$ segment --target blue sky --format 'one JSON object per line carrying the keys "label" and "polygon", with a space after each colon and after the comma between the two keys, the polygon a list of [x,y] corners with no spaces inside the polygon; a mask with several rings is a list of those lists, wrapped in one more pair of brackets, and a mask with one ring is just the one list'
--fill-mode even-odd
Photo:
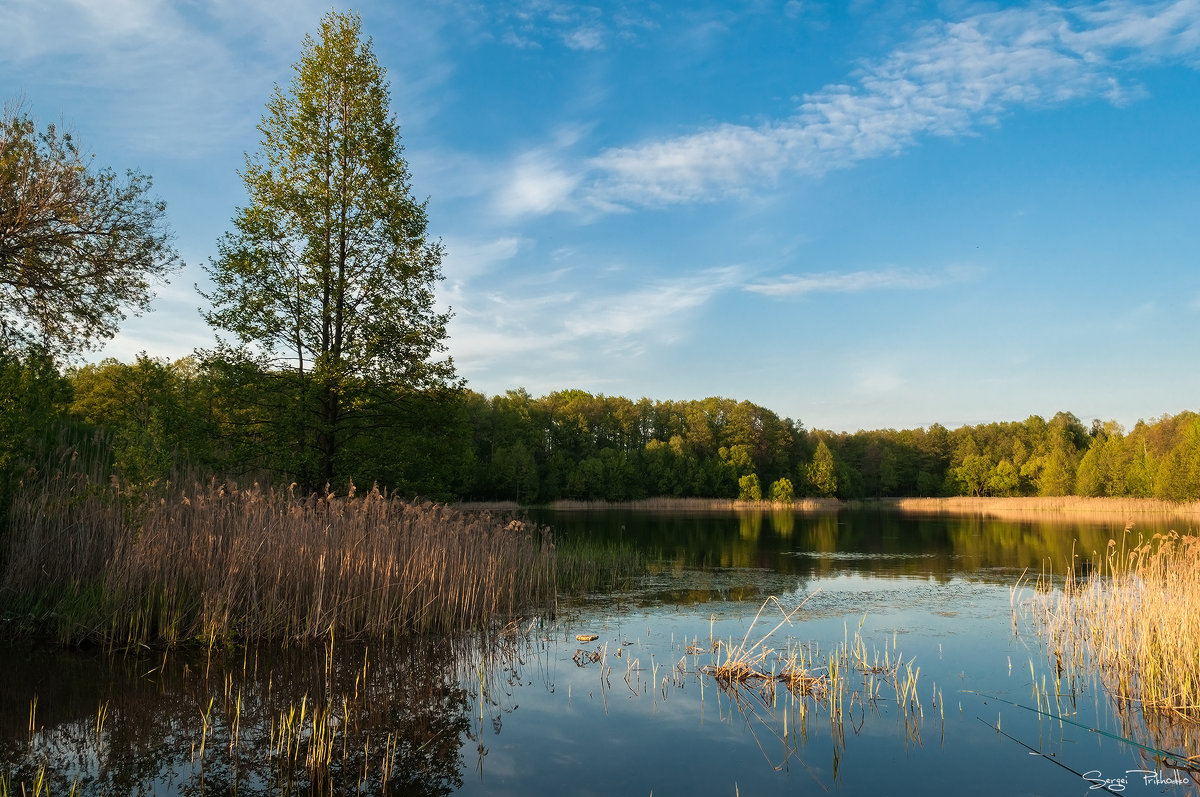
{"label": "blue sky", "polygon": [[[439,299],[454,310],[448,349],[471,388],[491,395],[522,386],[535,395],[570,387],[633,398],[686,399],[717,395],[754,401],[814,428],[848,430],[1014,420],[1061,411],[1124,423],[1200,407],[1200,2],[990,3],[873,0],[574,4],[552,0],[404,2],[354,4],[388,73],[417,196],[429,198],[430,229],[448,249]],[[159,290],[154,312],[133,320],[98,356],[183,356],[211,342],[194,288],[244,194],[237,171],[258,145],[257,123],[274,84],[286,84],[302,44],[330,4],[304,0],[3,0],[0,4],[0,99],[21,98],[37,120],[68,125],[104,164],[152,174],[187,268]]]}

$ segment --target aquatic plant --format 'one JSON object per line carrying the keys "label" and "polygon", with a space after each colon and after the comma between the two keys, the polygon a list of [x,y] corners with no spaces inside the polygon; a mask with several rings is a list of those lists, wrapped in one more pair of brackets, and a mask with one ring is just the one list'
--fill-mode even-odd
{"label": "aquatic plant", "polygon": [[1087,662],[1097,667],[1107,688],[1120,702],[1141,706],[1144,710],[1171,713],[1190,721],[1200,721],[1200,624],[1195,620],[1200,613],[1200,538],[1171,532],[1129,545],[1130,524],[1119,541],[1110,540],[1107,552],[1087,567],[1074,568],[1065,574],[1061,590],[1046,594],[1039,617],[1045,624],[1059,671],[1068,663]]}
{"label": "aquatic plant", "polygon": [[581,594],[615,587],[628,580],[647,571],[648,556],[630,543],[592,539],[581,535],[554,537],[556,586],[562,594]]}
{"label": "aquatic plant", "polygon": [[283,650],[274,646],[226,651],[174,650],[152,656],[124,655],[97,657],[97,669],[121,682],[90,716],[73,710],[71,690],[59,691],[30,710],[31,731],[17,739],[0,737],[0,797],[39,794],[213,793],[255,795],[318,794],[449,794],[461,787],[460,758],[464,739],[469,735],[472,695],[462,686],[466,673],[479,672],[490,683],[503,681],[504,668],[528,653],[528,633],[508,627],[481,633],[405,639],[367,645],[329,637],[321,644]]}
{"label": "aquatic plant", "polygon": [[49,629],[62,642],[97,641],[116,646],[198,641],[210,646],[249,639],[316,640],[333,633],[345,637],[455,631],[505,621],[526,610],[552,611],[555,598],[555,549],[547,531],[486,513],[463,512],[431,503],[413,503],[375,488],[359,495],[352,485],[345,495],[298,496],[286,490],[216,481],[135,497],[117,483],[101,481],[78,469],[62,468],[15,496],[0,596],[8,628]]}

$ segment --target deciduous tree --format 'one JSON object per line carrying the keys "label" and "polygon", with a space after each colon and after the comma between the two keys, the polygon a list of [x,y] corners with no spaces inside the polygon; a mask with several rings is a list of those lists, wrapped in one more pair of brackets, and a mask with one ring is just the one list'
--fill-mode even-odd
{"label": "deciduous tree", "polygon": [[259,128],[263,136],[260,152],[247,158],[243,179],[250,202],[238,212],[208,271],[211,278],[209,324],[236,338],[216,356],[254,359],[265,371],[289,375],[291,410],[265,420],[295,440],[297,477],[310,489],[334,478],[345,443],[396,413],[372,413],[372,408],[413,390],[444,386],[454,379],[451,361],[433,359],[443,350],[449,313],[436,310],[433,288],[441,278],[442,246],[427,236],[426,205],[414,199],[397,123],[389,110],[388,83],[356,14],[331,12],[322,19],[318,37],[306,37],[293,80],[286,89],[276,87]]}
{"label": "deciduous tree", "polygon": [[40,131],[30,117],[12,105],[0,113],[0,349],[19,351],[35,348],[58,358],[84,349],[113,336],[127,313],[147,310],[152,296],[152,284],[180,265],[165,220],[165,203],[151,196],[151,178],[129,170],[122,181],[111,168],[96,168],[70,135],[51,125]]}

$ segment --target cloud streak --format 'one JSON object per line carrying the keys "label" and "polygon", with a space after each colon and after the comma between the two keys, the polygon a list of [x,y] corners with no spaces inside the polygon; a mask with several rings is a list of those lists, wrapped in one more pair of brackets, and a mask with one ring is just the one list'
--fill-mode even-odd
{"label": "cloud streak", "polygon": [[[254,125],[244,111],[251,97],[265,97],[273,74],[285,75],[275,64],[283,50],[295,51],[306,26],[321,10],[315,0],[300,0],[283,13],[273,4],[259,0],[234,5],[226,0],[197,5],[155,0],[13,0],[0,6],[0,65],[9,66],[19,81],[24,73],[32,83],[51,62],[65,96],[59,101],[77,108],[94,102],[109,132],[149,152],[202,158],[219,149],[234,133]],[[122,87],[120,100],[102,99],[114,87]],[[33,111],[55,116],[40,99]],[[261,35],[247,36],[245,30],[261,31]]]}
{"label": "cloud streak", "polygon": [[469,367],[486,368],[500,358],[522,356],[562,362],[583,362],[601,352],[632,357],[644,352],[648,346],[679,340],[687,320],[715,298],[740,283],[739,269],[734,267],[710,269],[674,278],[657,280],[624,291],[554,291],[537,294],[522,293],[518,299],[494,292],[458,308],[458,316],[450,324],[455,359]]}
{"label": "cloud streak", "polygon": [[[874,158],[896,154],[930,136],[947,137],[970,134],[1020,107],[1049,107],[1082,98],[1098,97],[1124,104],[1139,93],[1137,85],[1122,82],[1130,70],[1165,61],[1196,64],[1200,50],[1200,0],[1177,0],[1148,4],[1117,0],[1096,5],[1061,6],[1041,5],[976,14],[957,21],[938,21],[921,27],[909,41],[882,58],[863,64],[848,82],[829,85],[805,96],[794,116],[754,126],[726,123],[680,136],[607,149],[571,168],[556,163],[553,182],[542,175],[535,191],[517,181],[510,189],[526,199],[509,204],[513,212],[534,214],[589,208],[605,212],[703,201],[777,183],[783,175],[819,175]],[[530,165],[527,161],[517,176],[528,181]]]}
{"label": "cloud streak", "polygon": [[[201,3],[172,0],[6,0],[0,4],[0,67],[6,67],[20,86],[25,74],[29,83],[37,84],[44,72],[53,72],[65,96],[61,102],[75,108],[94,103],[109,133],[152,153],[199,160],[210,158],[232,142],[239,142],[254,128],[273,83],[287,84],[293,77],[289,65],[298,58],[303,40],[330,5],[316,0],[213,0]],[[419,8],[402,11],[418,35],[406,36],[393,93],[401,106],[421,109],[433,103],[403,102],[415,96],[428,97],[448,73],[436,43],[441,17]],[[406,80],[408,59],[422,66],[418,78]],[[33,110],[49,119],[56,115],[39,98]]]}
{"label": "cloud streak", "polygon": [[775,297],[800,296],[815,293],[857,293],[866,291],[894,289],[905,290],[924,290],[937,288],[974,279],[983,273],[981,269],[970,267],[954,267],[939,271],[922,271],[907,269],[864,270],[844,273],[832,272],[785,275],[772,280],[763,280],[747,284],[743,289],[749,292]]}

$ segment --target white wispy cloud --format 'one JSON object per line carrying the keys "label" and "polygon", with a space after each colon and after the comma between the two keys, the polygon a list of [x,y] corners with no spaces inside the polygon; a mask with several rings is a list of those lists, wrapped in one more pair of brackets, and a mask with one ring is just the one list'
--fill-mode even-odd
{"label": "white wispy cloud", "polygon": [[676,337],[679,319],[707,304],[713,297],[737,284],[738,269],[734,268],[717,268],[651,283],[640,289],[587,300],[579,311],[565,319],[565,329],[574,337],[640,342],[648,333],[659,340],[670,340]]}
{"label": "white wispy cloud", "polygon": [[551,139],[546,145],[530,149],[517,156],[505,171],[487,167],[476,175],[481,184],[492,183],[499,186],[492,203],[494,209],[503,217],[511,218],[532,215],[540,215],[563,208],[577,189],[583,175],[572,165],[567,153],[585,134],[587,128],[567,125],[556,129]]}
{"label": "white wispy cloud", "polygon": [[613,42],[636,38],[639,32],[656,27],[641,4],[612,7],[557,0],[447,0],[463,24],[479,39],[492,39],[512,47],[525,50],[538,50],[550,46],[563,45],[570,49],[583,52],[607,50]]}
{"label": "white wispy cloud", "polygon": [[[252,129],[257,116],[245,115],[251,96],[260,109],[273,79],[283,73],[286,62],[275,63],[285,36],[292,52],[297,52],[305,29],[319,19],[321,7],[317,0],[288,3],[290,14],[282,15],[278,5],[266,2],[190,4],[157,0],[13,0],[0,5],[0,63],[19,86],[26,80],[35,85],[50,63],[68,106],[62,113],[70,120],[80,106],[91,104],[96,125],[146,151],[189,157],[202,157],[229,139],[233,132]],[[60,113],[40,96],[31,99],[33,113],[53,119]]]}
{"label": "white wispy cloud", "polygon": [[494,265],[512,259],[521,248],[521,239],[510,234],[493,239],[484,241],[452,238],[444,240],[445,255],[443,259],[443,272],[447,279],[458,280],[474,277],[491,269]]}
{"label": "white wispy cloud", "polygon": [[719,294],[741,284],[740,270],[735,267],[712,269],[668,279],[655,280],[624,290],[612,290],[596,283],[586,289],[534,291],[533,283],[513,287],[505,293],[470,294],[456,312],[450,331],[453,357],[468,370],[482,371],[500,363],[515,368],[523,357],[558,362],[582,362],[598,354],[636,356],[648,347],[680,340],[688,322]]}
{"label": "white wispy cloud", "polygon": [[582,51],[592,51],[605,49],[605,31],[598,26],[588,25],[570,31],[564,35],[564,42],[570,49]]}
{"label": "white wispy cloud", "polygon": [[1049,107],[1080,98],[1102,97],[1119,104],[1137,96],[1141,89],[1127,78],[1132,70],[1165,60],[1195,64],[1200,57],[1200,0],[1174,0],[1149,4],[1115,0],[1104,3],[1067,6],[1039,5],[979,13],[958,20],[930,22],[886,56],[864,63],[848,80],[805,95],[794,116],[754,125],[724,123],[688,134],[607,149],[572,166],[560,161],[544,175],[533,172],[534,163],[523,163],[513,189],[530,195],[530,201],[513,203],[513,207],[531,213],[592,208],[601,212],[701,201],[776,183],[784,174],[819,175],[869,159],[894,154],[918,143],[922,137],[970,135],[1019,107]]}
{"label": "white wispy cloud", "polygon": [[524,154],[516,160],[510,173],[497,194],[494,204],[496,209],[504,216],[513,217],[543,214],[562,209],[579,184],[580,176],[564,170],[555,159],[540,150]]}
{"label": "white wispy cloud", "polygon": [[914,290],[932,289],[977,278],[984,272],[981,268],[959,266],[935,271],[895,268],[846,272],[828,272],[784,275],[771,279],[765,279],[745,284],[745,291],[771,296],[800,296],[815,293],[854,293],[866,291],[891,289]]}
{"label": "white wispy cloud", "polygon": [[[290,64],[298,60],[304,35],[314,33],[322,14],[329,10],[329,3],[316,0],[212,0],[200,4],[180,0],[6,0],[0,4],[0,66],[19,91],[24,80],[37,85],[49,71],[67,94],[67,118],[81,105],[94,104],[93,116],[110,132],[146,151],[185,158],[204,158],[254,129],[274,83],[285,84],[291,80]],[[419,62],[421,70],[398,69],[391,75],[393,97],[406,108],[429,114],[436,108],[434,88],[450,75],[436,43],[444,20],[418,6],[379,10],[375,15],[395,14],[405,18],[412,33],[396,51],[403,65]],[[59,114],[34,97],[30,101],[35,113],[50,119]],[[370,18],[363,19],[370,35]]]}

